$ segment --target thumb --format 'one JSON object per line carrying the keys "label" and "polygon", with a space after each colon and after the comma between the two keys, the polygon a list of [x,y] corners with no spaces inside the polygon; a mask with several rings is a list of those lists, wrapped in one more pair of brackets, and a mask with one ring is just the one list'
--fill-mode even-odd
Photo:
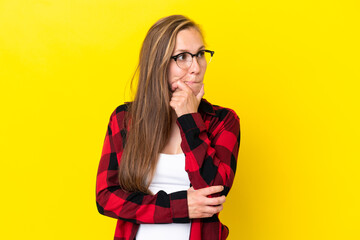
{"label": "thumb", "polygon": [[201,99],[204,95],[205,91],[204,93],[204,84],[203,84],[199,92],[196,96],[196,99],[197,97],[198,101],[201,101]]}

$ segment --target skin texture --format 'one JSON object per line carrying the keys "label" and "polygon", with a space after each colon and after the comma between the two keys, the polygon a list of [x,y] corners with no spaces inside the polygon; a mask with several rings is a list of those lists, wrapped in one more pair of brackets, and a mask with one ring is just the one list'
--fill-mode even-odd
{"label": "skin texture", "polygon": [[[175,111],[177,116],[179,117],[184,114],[196,112],[201,99],[204,94],[203,78],[206,71],[206,66],[199,65],[196,57],[194,57],[192,64],[189,69],[185,70],[178,67],[175,61],[171,60],[168,71],[169,84],[173,93],[170,105]],[[204,45],[201,34],[194,28],[188,28],[179,32],[176,38],[176,43],[173,56],[186,51],[194,54],[198,52],[199,50],[204,49]]]}
{"label": "skin texture", "polygon": [[[163,152],[171,154],[176,154],[182,152],[180,145],[181,141],[180,131],[176,123],[176,118],[189,113],[196,113],[201,100],[204,94],[204,87],[203,80],[207,65],[202,66],[198,64],[196,57],[194,57],[192,64],[189,69],[186,70],[179,68],[174,60],[170,61],[168,72],[169,85],[173,93],[170,101],[170,105],[173,109],[174,121],[172,125],[171,133],[168,144],[164,148]],[[192,187],[187,190],[189,218],[203,218],[210,217],[215,214],[220,212],[223,208],[223,204],[226,200],[225,196],[216,197],[210,198],[209,195],[223,191],[223,186],[212,186],[210,187],[196,190]],[[176,43],[173,55],[183,52],[189,52],[193,54],[204,48],[204,44],[201,34],[194,28],[189,28],[179,32],[176,38]]]}

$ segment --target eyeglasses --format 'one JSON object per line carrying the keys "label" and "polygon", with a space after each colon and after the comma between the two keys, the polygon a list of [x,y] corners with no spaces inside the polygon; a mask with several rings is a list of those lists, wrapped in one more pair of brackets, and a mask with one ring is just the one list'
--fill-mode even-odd
{"label": "eyeglasses", "polygon": [[188,52],[183,52],[171,57],[171,59],[174,59],[179,68],[185,70],[189,69],[192,64],[193,60],[193,56],[194,58],[196,56],[198,64],[203,67],[210,63],[213,55],[214,55],[214,51],[206,50],[201,50],[195,54],[192,54]]}

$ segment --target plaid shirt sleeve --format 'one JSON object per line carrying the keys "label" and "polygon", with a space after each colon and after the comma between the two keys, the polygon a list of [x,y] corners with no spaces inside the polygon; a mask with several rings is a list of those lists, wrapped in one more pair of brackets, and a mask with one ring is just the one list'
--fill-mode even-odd
{"label": "plaid shirt sleeve", "polygon": [[156,195],[150,195],[139,192],[127,192],[120,188],[118,180],[118,169],[123,151],[123,145],[126,134],[126,130],[124,126],[124,117],[126,110],[126,105],[121,105],[111,115],[105,138],[101,157],[98,169],[96,185],[96,201],[99,212],[104,215],[115,218],[139,224],[148,223],[180,223],[191,222],[188,216],[187,191],[181,191],[168,194],[163,191],[159,191]]}
{"label": "plaid shirt sleeve", "polygon": [[213,106],[215,110],[215,116],[206,115],[203,118],[200,112],[182,115],[177,119],[177,123],[180,129],[182,138],[181,146],[186,156],[185,168],[188,173],[191,184],[196,189],[217,185],[224,185],[223,195],[227,195],[232,185],[236,169],[237,160],[240,141],[240,123],[239,118],[233,110],[216,106]]}

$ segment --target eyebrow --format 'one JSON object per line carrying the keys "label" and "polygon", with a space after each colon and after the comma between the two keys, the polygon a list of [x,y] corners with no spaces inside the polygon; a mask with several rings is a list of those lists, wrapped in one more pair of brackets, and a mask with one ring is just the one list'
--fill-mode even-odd
{"label": "eyebrow", "polygon": [[[180,52],[191,52],[189,50],[185,49],[179,49],[177,50],[173,53]],[[199,46],[198,52],[199,51],[203,48],[205,48],[205,47],[203,44],[200,48]]]}

